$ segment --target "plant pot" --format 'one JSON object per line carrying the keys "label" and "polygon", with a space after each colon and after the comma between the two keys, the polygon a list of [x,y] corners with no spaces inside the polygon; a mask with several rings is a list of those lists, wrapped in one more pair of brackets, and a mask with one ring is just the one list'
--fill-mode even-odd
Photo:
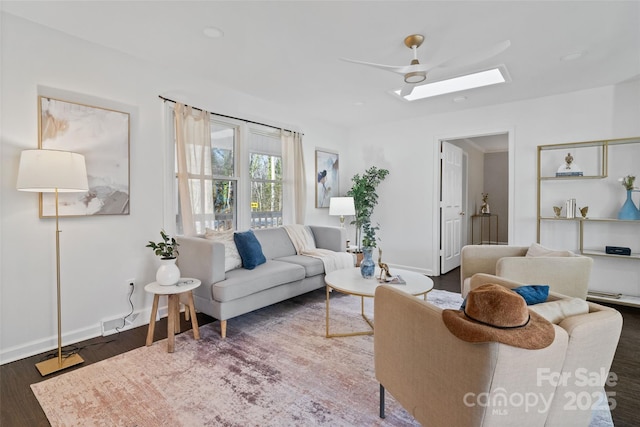
{"label": "plant pot", "polygon": [[372,257],[373,247],[363,247],[363,259],[360,264],[361,274],[364,279],[369,279],[374,277],[375,269],[375,264]]}
{"label": "plant pot", "polygon": [[180,271],[176,263],[176,258],[170,259],[160,259],[161,265],[158,269],[156,275],[156,280],[160,285],[165,286],[169,286],[177,284],[180,278]]}

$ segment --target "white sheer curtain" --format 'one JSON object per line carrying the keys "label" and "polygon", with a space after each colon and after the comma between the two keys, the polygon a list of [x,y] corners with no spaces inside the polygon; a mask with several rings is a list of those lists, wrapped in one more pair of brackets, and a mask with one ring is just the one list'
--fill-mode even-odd
{"label": "white sheer curtain", "polygon": [[303,224],[305,219],[306,201],[306,188],[304,164],[302,145],[302,136],[300,133],[283,130],[281,138],[282,142],[283,160],[283,224]]}
{"label": "white sheer curtain", "polygon": [[211,194],[212,178],[212,173],[210,149],[211,145],[210,113],[198,110],[177,102],[174,108],[175,118],[177,168],[179,200],[183,235],[190,236],[204,232],[204,224],[213,222],[214,214],[212,203],[206,195]]}

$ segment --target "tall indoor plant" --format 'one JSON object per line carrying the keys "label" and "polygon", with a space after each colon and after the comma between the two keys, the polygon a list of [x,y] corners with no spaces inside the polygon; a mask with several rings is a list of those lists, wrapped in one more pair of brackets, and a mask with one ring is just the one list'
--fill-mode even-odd
{"label": "tall indoor plant", "polygon": [[380,227],[371,225],[371,216],[375,207],[378,202],[378,196],[376,192],[377,186],[385,179],[389,172],[387,169],[382,169],[372,166],[361,175],[357,174],[352,177],[352,186],[346,195],[354,198],[355,212],[355,219],[350,223],[356,226],[356,242],[359,248],[366,247],[376,247],[376,231]]}
{"label": "tall indoor plant", "polygon": [[[389,172],[387,169],[382,169],[372,166],[361,175],[357,174],[352,177],[352,186],[346,195],[353,197],[355,208],[355,217],[351,224],[355,225],[356,231],[356,242],[358,250],[362,250],[365,258],[361,264],[363,276],[368,277],[373,277],[374,264],[371,258],[371,251],[376,245],[376,232],[380,227],[371,225],[371,216],[375,207],[378,202],[378,195],[376,191],[377,186],[385,179]],[[367,268],[362,268],[365,263]]]}

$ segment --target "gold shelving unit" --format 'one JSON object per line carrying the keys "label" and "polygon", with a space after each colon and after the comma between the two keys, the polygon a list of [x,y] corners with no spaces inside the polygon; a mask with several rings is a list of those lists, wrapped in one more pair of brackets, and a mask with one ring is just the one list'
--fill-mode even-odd
{"label": "gold shelving unit", "polygon": [[[615,218],[574,218],[541,216],[541,207],[542,183],[546,181],[559,181],[604,179],[608,177],[609,147],[627,144],[640,144],[640,137],[631,138],[579,142],[542,145],[537,147],[537,240],[540,244],[541,236],[541,221],[573,221],[579,225],[579,248],[581,253],[586,255],[601,256],[630,259],[640,259],[640,253],[635,252],[630,256],[606,254],[604,250],[599,250],[584,248],[585,225],[591,223],[636,223],[640,226],[640,221],[619,220]],[[542,164],[542,156],[544,152],[552,150],[574,151],[585,148],[596,148],[599,159],[594,172],[579,176],[557,176],[543,175]]]}

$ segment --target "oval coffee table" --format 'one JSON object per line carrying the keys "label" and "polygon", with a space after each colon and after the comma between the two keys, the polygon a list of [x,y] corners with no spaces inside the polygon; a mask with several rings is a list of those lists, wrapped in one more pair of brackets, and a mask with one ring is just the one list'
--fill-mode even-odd
{"label": "oval coffee table", "polygon": [[[394,268],[390,269],[393,276],[399,276],[407,283],[403,284],[380,283],[377,278],[380,276],[380,271],[377,267],[374,277],[370,279],[364,279],[361,274],[359,267],[337,270],[332,272],[325,276],[326,290],[326,338],[363,335],[372,335],[374,326],[372,321],[365,315],[364,308],[364,298],[374,298],[376,288],[383,284],[390,284],[398,289],[415,296],[424,295],[424,299],[426,300],[428,292],[433,289],[433,281],[428,277],[420,273]],[[361,315],[368,324],[371,329],[366,331],[346,333],[330,333],[329,327],[330,321],[330,300],[329,296],[332,289],[342,293],[361,297]]]}

